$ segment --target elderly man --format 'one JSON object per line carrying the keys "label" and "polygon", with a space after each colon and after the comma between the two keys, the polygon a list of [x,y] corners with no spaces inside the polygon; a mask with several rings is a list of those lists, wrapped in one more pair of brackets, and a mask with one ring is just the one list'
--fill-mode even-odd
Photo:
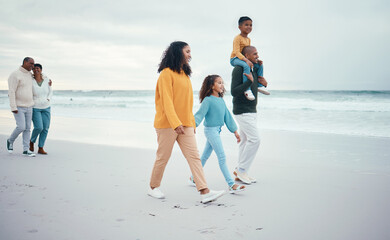
{"label": "elderly man", "polygon": [[[251,71],[251,74],[245,74],[248,78],[249,81],[243,82],[243,68],[237,65],[233,70],[232,74],[231,91],[233,98],[233,113],[239,126],[239,133],[241,137],[241,141],[239,145],[239,157],[237,166],[234,172],[235,176],[244,183],[249,184],[256,182],[256,179],[248,175],[249,169],[255,157],[260,145],[260,138],[257,127],[257,110],[256,108],[257,104],[258,86],[257,81],[259,81],[262,85],[267,86],[267,81],[261,76],[257,76],[257,69]],[[256,48],[252,46],[248,46],[243,49],[242,53],[247,59],[253,63],[257,63],[259,57]],[[252,101],[248,100],[243,93],[250,87],[255,99]],[[261,74],[263,65],[260,65],[260,72]]]}
{"label": "elderly man", "polygon": [[34,59],[28,57],[24,58],[23,63],[19,68],[10,75],[8,80],[9,92],[8,92],[11,110],[13,114],[16,121],[16,127],[9,138],[7,140],[7,148],[8,152],[13,153],[13,144],[16,139],[20,133],[23,133],[23,154],[31,157],[35,157],[35,154],[29,150],[30,132],[31,123],[32,119],[32,108],[34,104],[32,87],[33,81],[33,77],[31,71],[34,66]]}

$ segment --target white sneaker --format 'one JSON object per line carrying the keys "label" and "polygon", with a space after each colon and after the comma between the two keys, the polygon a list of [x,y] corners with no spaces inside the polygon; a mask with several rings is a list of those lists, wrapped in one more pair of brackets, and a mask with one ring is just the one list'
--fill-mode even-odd
{"label": "white sneaker", "polygon": [[258,180],[252,177],[248,176],[248,177],[251,182],[252,183],[256,183],[257,181]]}
{"label": "white sneaker", "polygon": [[215,200],[225,194],[225,190],[217,191],[210,190],[210,192],[206,194],[202,194],[201,196],[202,200],[201,198],[201,203],[207,203]]}
{"label": "white sneaker", "polygon": [[249,178],[247,174],[248,173],[243,173],[238,171],[234,171],[233,174],[241,181],[246,184],[250,185],[252,182]]}
{"label": "white sneaker", "polygon": [[149,196],[159,199],[164,199],[165,197],[165,195],[161,192],[162,191],[158,188],[151,189],[149,186],[148,194]]}
{"label": "white sneaker", "polygon": [[36,156],[35,153],[31,152],[33,151],[28,150],[27,151],[23,151],[23,155],[25,155],[31,157],[35,157]]}
{"label": "white sneaker", "polygon": [[255,97],[250,89],[248,91],[247,89],[244,93],[244,94],[248,100],[252,101],[255,100]]}
{"label": "white sneaker", "polygon": [[264,86],[262,87],[258,87],[258,92],[259,92],[265,95],[270,95],[270,94],[266,89]]}

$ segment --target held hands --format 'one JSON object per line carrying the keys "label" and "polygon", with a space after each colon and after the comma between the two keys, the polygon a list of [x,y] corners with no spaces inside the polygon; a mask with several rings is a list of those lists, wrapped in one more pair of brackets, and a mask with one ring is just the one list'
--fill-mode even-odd
{"label": "held hands", "polygon": [[238,144],[241,140],[239,135],[237,131],[234,132],[234,133],[237,140],[237,142]]}
{"label": "held hands", "polygon": [[184,129],[183,125],[178,126],[175,130],[174,128],[175,131],[178,135],[183,134],[184,134]]}
{"label": "held hands", "polygon": [[16,114],[18,113],[18,110],[14,110],[16,111],[11,111]]}
{"label": "held hands", "polygon": [[52,86],[52,81],[53,80],[49,79],[49,86]]}

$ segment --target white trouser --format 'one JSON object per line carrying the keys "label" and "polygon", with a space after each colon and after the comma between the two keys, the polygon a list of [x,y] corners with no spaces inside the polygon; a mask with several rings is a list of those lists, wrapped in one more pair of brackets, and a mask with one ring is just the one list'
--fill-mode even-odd
{"label": "white trouser", "polygon": [[241,172],[248,172],[249,169],[255,157],[257,152],[260,145],[260,138],[257,127],[257,113],[242,113],[244,114],[235,115],[235,118],[239,126],[239,133],[241,138],[241,142],[239,144],[239,152],[238,163],[236,169]]}

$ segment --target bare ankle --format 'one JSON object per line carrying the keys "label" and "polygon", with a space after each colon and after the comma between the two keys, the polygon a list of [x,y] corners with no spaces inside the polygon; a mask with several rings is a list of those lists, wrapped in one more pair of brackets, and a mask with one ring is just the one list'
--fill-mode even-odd
{"label": "bare ankle", "polygon": [[201,195],[209,193],[211,191],[207,188],[203,189],[200,190]]}

